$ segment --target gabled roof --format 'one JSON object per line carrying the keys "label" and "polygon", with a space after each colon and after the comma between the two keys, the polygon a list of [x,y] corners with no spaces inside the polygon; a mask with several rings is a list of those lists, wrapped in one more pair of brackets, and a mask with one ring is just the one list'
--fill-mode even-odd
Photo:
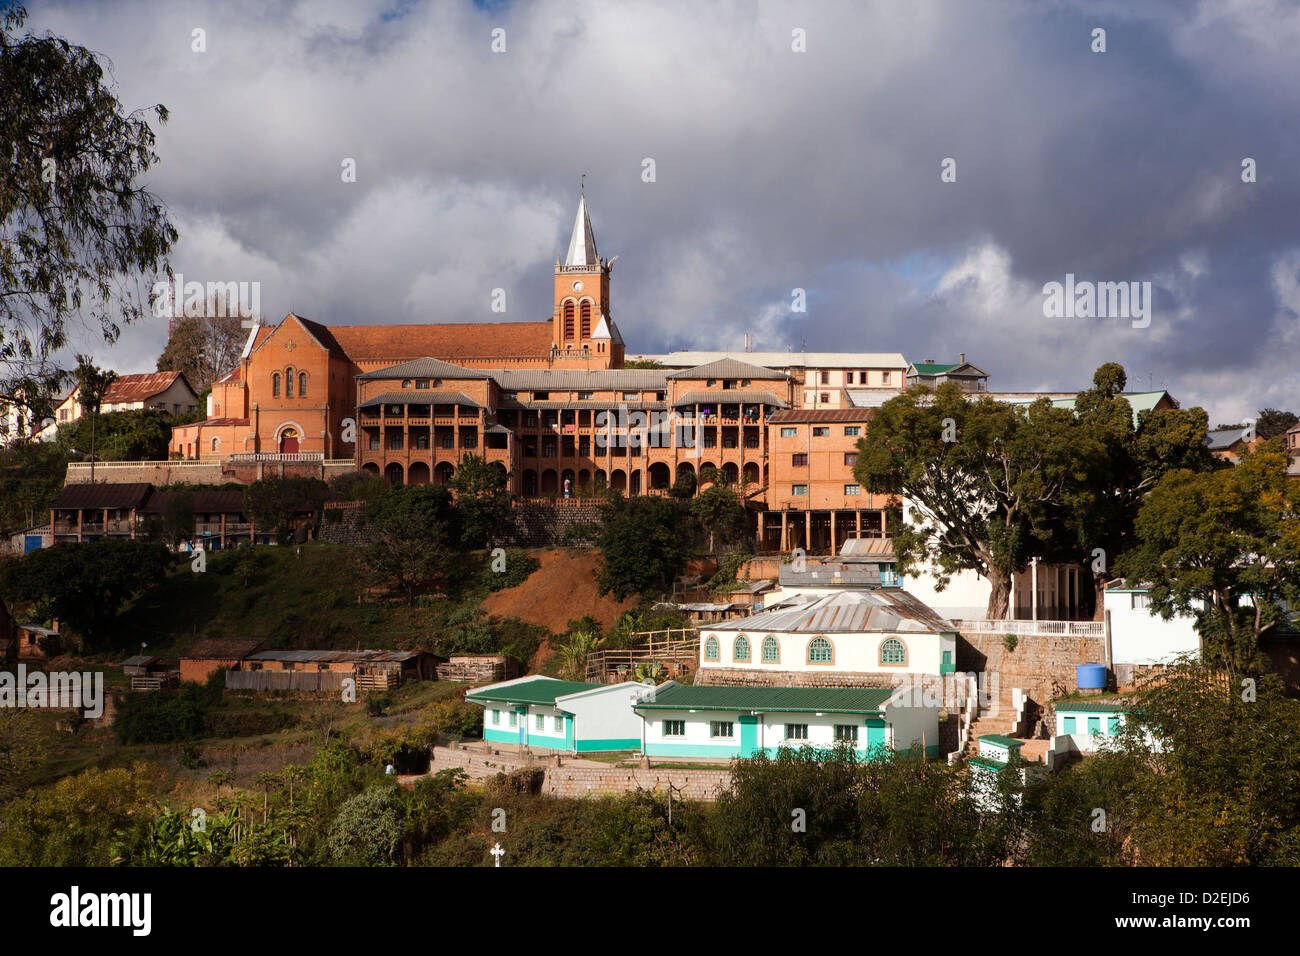
{"label": "gabled roof", "polygon": [[666,376],[671,379],[739,379],[762,380],[789,380],[790,376],[786,373],[752,364],[732,358],[723,358],[699,366],[670,373]]}
{"label": "gabled roof", "polygon": [[472,370],[438,359],[426,357],[361,374],[355,377],[361,380],[385,379],[426,378],[482,380],[492,378],[488,372]]}
{"label": "gabled roof", "polygon": [[56,510],[139,508],[148,497],[152,486],[148,483],[105,483],[97,482],[93,484],[67,484],[55,500],[51,507]]}
{"label": "gabled roof", "polygon": [[935,363],[915,363],[909,367],[908,375],[936,376],[941,375],[976,377],[988,377],[989,373],[969,362],[960,362],[951,364]]}
{"label": "gabled roof", "polygon": [[703,625],[700,630],[715,631],[760,631],[794,633],[845,633],[887,631],[899,633],[914,632],[954,632],[956,627],[922,602],[902,589],[844,589],[795,606],[784,606],[747,617]]}
{"label": "gabled roof", "polygon": [[609,339],[613,344],[620,345],[624,344],[622,337],[612,319],[608,319],[603,313],[600,318],[600,321],[591,336],[592,339]]}
{"label": "gabled roof", "polygon": [[194,391],[181,371],[166,371],[160,372],[120,375],[111,383],[102,400],[103,405],[124,404],[145,401],[168,390],[179,380],[193,395]]}
{"label": "gabled roof", "polygon": [[685,393],[673,403],[674,407],[680,407],[697,404],[712,406],[724,404],[764,404],[783,409],[788,407],[786,402],[773,393],[759,390],[696,390]]}
{"label": "gabled roof", "polygon": [[628,390],[662,391],[666,389],[665,371],[653,369],[599,369],[589,370],[567,369],[495,369],[488,372],[502,389],[507,391]]}
{"label": "gabled roof", "polygon": [[896,688],[815,688],[793,687],[742,687],[703,685],[691,686],[669,683],[654,691],[653,695],[636,703],[633,710],[694,710],[757,711],[767,713],[830,713],[864,715],[880,714],[883,704],[898,692]]}
{"label": "gabled roof", "polygon": [[522,356],[548,357],[553,341],[553,324],[549,320],[538,322],[467,323],[441,323],[370,326],[334,326],[330,329],[334,338],[354,363],[383,361],[394,364],[430,356],[447,361],[501,359]]}
{"label": "gabled roof", "polygon": [[472,702],[490,701],[512,703],[554,705],[555,698],[607,686],[603,684],[558,680],[542,677],[537,677],[532,679],[508,684],[504,686],[492,685],[466,693],[466,700]]}
{"label": "gabled roof", "polygon": [[1226,450],[1247,438],[1247,430],[1241,427],[1217,429],[1207,432],[1206,444],[1210,451]]}
{"label": "gabled roof", "polygon": [[923,363],[914,363],[909,369],[909,374],[936,375],[947,372],[955,367],[955,363],[949,364]]}
{"label": "gabled roof", "polygon": [[462,392],[457,391],[409,390],[385,392],[360,403],[359,407],[363,408],[386,404],[437,405],[458,405],[481,408],[482,405]]}
{"label": "gabled roof", "polygon": [[346,361],[350,358],[347,353],[336,339],[330,328],[320,323],[290,313],[287,319],[296,319],[313,338],[334,357]]}

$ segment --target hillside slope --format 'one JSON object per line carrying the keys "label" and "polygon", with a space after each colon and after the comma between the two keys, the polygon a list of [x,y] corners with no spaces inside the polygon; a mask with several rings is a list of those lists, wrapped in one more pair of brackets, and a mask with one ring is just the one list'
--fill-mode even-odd
{"label": "hillside slope", "polygon": [[595,578],[601,559],[599,552],[592,550],[548,550],[532,552],[541,566],[519,586],[490,594],[482,605],[489,615],[497,617],[517,617],[526,622],[540,625],[557,635],[564,633],[570,620],[590,615],[600,622],[602,631],[610,629],[624,612],[638,606],[635,597],[619,602],[609,595],[599,597]]}

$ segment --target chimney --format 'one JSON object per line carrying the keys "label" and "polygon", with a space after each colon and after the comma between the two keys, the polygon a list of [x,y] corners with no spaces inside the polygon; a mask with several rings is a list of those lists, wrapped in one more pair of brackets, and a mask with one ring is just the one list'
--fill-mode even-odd
{"label": "chimney", "polygon": [[966,360],[966,353],[962,352],[963,353],[959,353],[959,364],[965,364]]}

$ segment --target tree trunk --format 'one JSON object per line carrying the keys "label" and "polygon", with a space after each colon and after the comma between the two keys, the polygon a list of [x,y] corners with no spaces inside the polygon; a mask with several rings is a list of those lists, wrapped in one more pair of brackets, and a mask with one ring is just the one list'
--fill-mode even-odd
{"label": "tree trunk", "polygon": [[1011,577],[1004,572],[991,570],[986,576],[991,588],[986,614],[988,620],[1006,620],[1010,601],[1011,583]]}

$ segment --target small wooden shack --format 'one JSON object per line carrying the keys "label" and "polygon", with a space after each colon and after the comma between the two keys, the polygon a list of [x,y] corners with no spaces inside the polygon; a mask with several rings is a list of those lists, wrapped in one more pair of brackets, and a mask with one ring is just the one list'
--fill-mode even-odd
{"label": "small wooden shack", "polygon": [[451,657],[448,661],[437,666],[437,679],[447,681],[485,683],[498,682],[512,677],[518,669],[510,659],[503,655],[457,655]]}

